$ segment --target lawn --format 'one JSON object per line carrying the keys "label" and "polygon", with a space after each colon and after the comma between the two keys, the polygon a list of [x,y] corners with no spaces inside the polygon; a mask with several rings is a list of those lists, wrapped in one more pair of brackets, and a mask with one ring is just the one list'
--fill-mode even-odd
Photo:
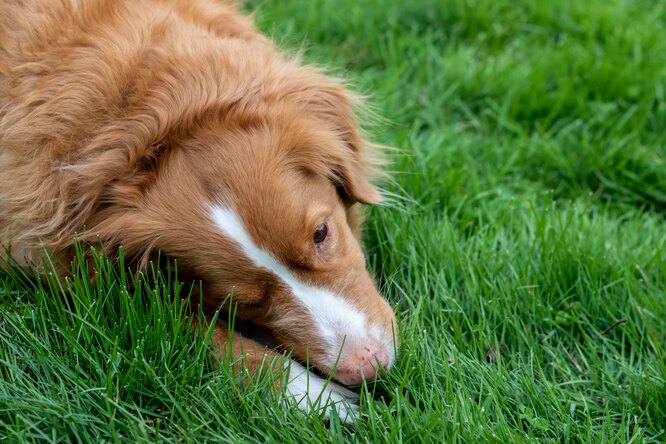
{"label": "lawn", "polygon": [[399,313],[401,346],[396,366],[386,378],[361,390],[361,419],[352,427],[325,421],[282,406],[272,394],[268,375],[245,387],[225,362],[215,366],[204,335],[191,332],[187,307],[178,296],[188,293],[169,276],[134,276],[100,258],[98,286],[91,288],[84,269],[72,283],[70,297],[54,277],[34,283],[13,269],[0,276],[0,440],[70,442],[141,441],[412,442],[665,442],[666,434],[666,2],[662,0],[415,0],[410,2],[371,0],[260,0],[247,3],[261,28],[287,49],[304,49],[304,60],[330,67],[331,73],[349,78],[352,88],[366,95],[372,112],[366,126],[375,141],[399,148],[390,154],[393,181],[386,183],[388,204],[370,209],[366,234],[367,258],[385,295]]}

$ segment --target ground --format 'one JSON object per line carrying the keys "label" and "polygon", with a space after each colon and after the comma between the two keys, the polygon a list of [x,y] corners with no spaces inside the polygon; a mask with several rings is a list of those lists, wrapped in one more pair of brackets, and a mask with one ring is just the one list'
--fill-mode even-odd
{"label": "ground", "polygon": [[0,295],[0,436],[19,441],[235,441],[324,442],[343,440],[366,442],[428,441],[501,442],[663,442],[666,438],[666,4],[663,0],[519,0],[416,0],[409,2],[371,0],[249,1],[261,28],[288,49],[304,48],[304,60],[331,67],[331,72],[349,78],[352,88],[366,95],[372,112],[366,127],[376,141],[398,148],[391,153],[393,180],[385,185],[389,202],[370,211],[366,233],[367,258],[386,296],[399,312],[401,344],[398,362],[389,376],[361,391],[361,419],[354,427],[307,417],[300,411],[283,407],[271,394],[271,377],[243,386],[226,364],[214,366],[204,336],[189,331],[187,309],[174,294],[185,292],[166,277],[123,288],[133,278],[101,259],[99,286],[92,288],[84,277],[75,282],[72,301],[65,299],[57,281],[28,284],[15,270],[2,275]]}

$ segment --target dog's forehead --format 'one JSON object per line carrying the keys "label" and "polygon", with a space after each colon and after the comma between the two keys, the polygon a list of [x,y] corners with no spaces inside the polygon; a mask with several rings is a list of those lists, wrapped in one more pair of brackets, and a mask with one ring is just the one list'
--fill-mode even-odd
{"label": "dog's forehead", "polygon": [[186,160],[181,166],[188,169],[206,183],[208,189],[219,191],[237,188],[245,194],[265,194],[300,191],[306,192],[321,184],[320,180],[327,167],[324,161],[331,146],[336,144],[327,133],[313,128],[291,132],[285,129],[266,124],[251,128],[225,128],[219,127],[203,128],[193,137],[186,142],[186,148],[180,152]]}
{"label": "dog's forehead", "polygon": [[337,193],[331,182],[324,178],[309,173],[297,167],[285,167],[271,169],[265,173],[253,175],[256,179],[251,178],[242,186],[232,190],[233,195],[229,196],[233,202],[234,206],[243,219],[247,219],[247,223],[251,226],[267,223],[273,231],[276,225],[295,227],[311,224],[321,213],[333,210],[337,202]]}

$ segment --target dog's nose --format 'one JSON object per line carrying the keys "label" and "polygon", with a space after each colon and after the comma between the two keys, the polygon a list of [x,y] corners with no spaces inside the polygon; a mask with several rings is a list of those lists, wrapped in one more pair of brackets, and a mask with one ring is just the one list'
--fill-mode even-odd
{"label": "dog's nose", "polygon": [[389,360],[388,352],[383,347],[378,344],[373,342],[363,344],[359,344],[342,353],[341,359],[335,374],[335,379],[344,384],[349,385],[361,384],[363,380],[370,381],[376,378],[382,370],[387,368]]}

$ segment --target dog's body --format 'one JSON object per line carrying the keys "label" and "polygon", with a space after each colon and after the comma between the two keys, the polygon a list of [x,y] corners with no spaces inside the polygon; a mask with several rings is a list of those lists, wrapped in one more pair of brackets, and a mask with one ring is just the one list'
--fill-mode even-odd
{"label": "dog's body", "polygon": [[[0,0],[0,241],[19,263],[39,262],[44,247],[63,264],[71,260],[74,239],[102,243],[111,254],[120,246],[140,268],[159,250],[178,261],[180,271],[203,281],[205,308],[216,310],[231,291],[238,306],[237,316],[268,329],[281,346],[347,385],[375,377],[377,364],[392,366],[396,336],[394,315],[369,276],[357,237],[360,222],[359,203],[376,203],[381,197],[367,179],[373,171],[371,150],[360,134],[352,110],[354,97],[337,82],[280,54],[233,6],[212,0]],[[293,374],[287,391],[313,401],[324,389],[319,378],[310,374],[309,391],[303,383],[305,373]],[[241,338],[233,343],[236,356],[259,346]],[[339,400],[344,389],[332,383],[323,394]],[[226,332],[220,326],[215,337],[218,347],[225,348]],[[258,366],[263,353],[247,356],[249,368]]]}

